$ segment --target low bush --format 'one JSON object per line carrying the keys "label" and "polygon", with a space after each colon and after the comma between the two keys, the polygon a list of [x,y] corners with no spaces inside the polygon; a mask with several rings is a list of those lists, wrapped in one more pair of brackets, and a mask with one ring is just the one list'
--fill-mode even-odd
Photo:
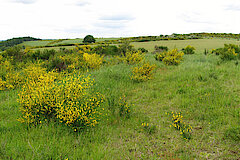
{"label": "low bush", "polygon": [[168,51],[168,47],[166,46],[159,46],[155,45],[154,49],[155,47],[155,49],[153,53],[156,54],[156,53],[160,53],[166,51]]}
{"label": "low bush", "polygon": [[121,61],[130,65],[140,63],[143,59],[144,61],[145,55],[140,51],[135,52],[131,51],[126,52],[124,55],[123,55],[120,57],[118,57],[120,61]]}
{"label": "low bush", "polygon": [[143,53],[148,53],[148,50],[144,48],[138,48],[138,51],[141,51]]}
{"label": "low bush", "polygon": [[46,68],[47,66],[48,71],[55,70],[59,71],[60,72],[67,69],[67,67],[66,63],[63,58],[62,58],[59,56],[56,56],[52,57],[46,64]]}
{"label": "low bush", "polygon": [[163,52],[155,55],[155,59],[159,61],[163,61],[165,65],[176,65],[180,64],[180,63],[183,59],[183,57],[184,53],[182,52],[178,52],[178,50],[177,49],[173,49],[173,50],[167,52]]}
{"label": "low bush", "polygon": [[224,44],[224,47],[222,48],[212,49],[211,53],[218,55],[219,55],[222,60],[237,60],[235,59],[240,58],[240,47],[238,45],[230,44]]}
{"label": "low bush", "polygon": [[19,46],[15,46],[13,47],[12,47],[4,51],[3,54],[4,57],[8,57],[11,58],[12,56],[12,64],[16,64],[18,62],[22,61],[24,59],[25,55],[23,48],[24,47]]}
{"label": "low bush", "polygon": [[195,48],[189,45],[188,46],[182,49],[182,50],[184,53],[185,54],[194,54],[196,52],[193,50],[197,50]]}
{"label": "low bush", "polygon": [[220,58],[223,60],[233,60],[237,59],[238,54],[234,51],[236,50],[232,48],[229,48],[226,52],[224,49],[221,53],[220,51]]}
{"label": "low bush", "polygon": [[120,53],[124,56],[126,56],[127,51],[128,53],[131,52],[135,51],[134,46],[129,44],[131,43],[128,41],[124,41],[123,44],[119,45],[119,49]]}
{"label": "low bush", "polygon": [[97,69],[102,65],[103,61],[103,57],[99,55],[94,53],[95,54],[91,54],[85,53],[83,55],[83,60],[85,64],[86,68],[91,69]]}
{"label": "low bush", "polygon": [[99,45],[97,46],[96,46],[92,48],[92,52],[100,55],[120,55],[120,51],[118,47],[113,45],[109,46],[111,45]]}
{"label": "low bush", "polygon": [[26,70],[27,74],[27,79],[20,92],[19,95],[20,110],[23,116],[19,120],[20,122],[29,124],[33,124],[37,125],[42,121],[51,119],[58,122],[66,125],[70,127],[76,131],[83,128],[94,126],[98,123],[100,119],[101,113],[103,109],[101,105],[103,101],[103,96],[100,94],[92,90],[93,82],[90,77],[86,77],[82,75],[70,75],[66,77],[62,80],[56,81],[56,73],[52,72],[48,72],[44,69],[39,67],[31,67]]}
{"label": "low bush", "polygon": [[154,65],[150,65],[149,63],[145,63],[143,64],[133,68],[132,70],[132,74],[131,79],[138,82],[145,81],[146,81],[153,78],[153,70],[157,67]]}
{"label": "low bush", "polygon": [[155,55],[155,59],[158,61],[162,61],[166,56],[167,52],[161,52],[156,54]]}

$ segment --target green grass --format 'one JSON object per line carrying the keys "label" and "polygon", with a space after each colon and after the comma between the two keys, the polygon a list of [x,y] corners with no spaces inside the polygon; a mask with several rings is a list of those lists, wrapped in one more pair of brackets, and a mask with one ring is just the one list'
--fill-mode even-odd
{"label": "green grass", "polygon": [[[98,70],[91,72],[91,76],[96,80],[95,89],[105,95],[105,106],[109,111],[109,116],[108,120],[106,119],[95,128],[89,129],[76,133],[66,127],[53,122],[49,123],[44,123],[36,127],[29,127],[18,122],[17,119],[20,115],[18,108],[19,106],[16,100],[18,90],[0,92],[0,159],[114,159],[237,159],[240,155],[239,144],[240,130],[240,109],[239,105],[240,87],[240,66],[235,65],[234,61],[224,62],[219,61],[219,57],[212,55],[203,55],[202,50],[207,46],[211,48],[209,44],[212,40],[206,40],[200,44],[201,40],[191,40],[188,44],[196,47],[198,52],[194,55],[185,55],[183,63],[178,66],[164,66],[162,63],[155,60],[152,54],[146,54],[146,60],[153,64],[157,65],[154,78],[146,82],[136,83],[130,80],[131,68],[134,67],[124,64],[119,64],[112,66],[104,66]],[[171,117],[165,113],[174,112],[182,112],[184,122],[191,125],[193,129],[192,135],[190,140],[184,140],[177,130],[168,126],[171,124]],[[117,100],[125,93],[128,103],[133,105],[130,119],[126,119],[119,116],[118,111]],[[156,131],[150,134],[141,126],[142,121],[156,126]],[[166,41],[169,47],[175,45],[179,48],[186,46],[184,41],[176,41],[174,45],[172,41]],[[151,45],[147,43],[137,43],[133,45],[152,48],[156,44],[161,42],[151,42]],[[220,47],[225,43],[221,40],[215,40],[213,48]]]}
{"label": "green grass", "polygon": [[31,41],[23,42],[22,45],[29,47],[40,46],[44,46],[51,42],[53,40],[43,40],[41,41]]}
{"label": "green grass", "polygon": [[130,43],[136,48],[140,48],[142,47],[149,50],[150,52],[154,51],[154,46],[156,45],[161,46],[166,46],[170,49],[178,48],[179,49],[185,48],[188,45],[194,46],[196,49],[198,51],[203,53],[203,52],[205,48],[209,50],[218,48],[223,47],[224,44],[236,44],[240,45],[240,42],[236,40],[223,39],[219,39],[213,38],[215,39],[203,39],[185,40],[178,40],[160,41],[142,42],[136,42]]}

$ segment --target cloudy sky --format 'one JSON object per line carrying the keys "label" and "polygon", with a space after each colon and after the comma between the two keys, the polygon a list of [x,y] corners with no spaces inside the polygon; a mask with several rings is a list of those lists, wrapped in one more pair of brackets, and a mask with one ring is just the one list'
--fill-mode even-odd
{"label": "cloudy sky", "polygon": [[48,39],[69,38],[81,38],[88,34],[98,37],[122,37],[131,36],[154,35],[178,33],[209,32],[240,33],[240,0],[0,0],[0,40],[8,39],[13,37],[28,36],[32,36],[38,38]]}

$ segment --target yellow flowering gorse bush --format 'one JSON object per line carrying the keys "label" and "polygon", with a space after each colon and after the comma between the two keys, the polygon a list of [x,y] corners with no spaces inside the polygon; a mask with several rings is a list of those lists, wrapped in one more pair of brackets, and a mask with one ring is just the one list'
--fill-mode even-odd
{"label": "yellow flowering gorse bush", "polygon": [[26,77],[26,80],[22,87],[21,91],[20,91],[18,100],[20,104],[20,110],[22,114],[22,118],[19,119],[19,121],[28,123],[29,124],[34,123],[38,123],[42,117],[51,117],[54,113],[55,109],[52,109],[55,107],[56,99],[56,95],[54,92],[54,81],[56,78],[55,74],[52,72],[47,73],[45,69],[40,67],[41,66],[30,66],[24,70],[24,73]]}
{"label": "yellow flowering gorse bush", "polygon": [[20,72],[15,71],[13,66],[9,60],[5,60],[2,56],[1,54],[0,56],[0,91],[3,90],[8,90],[13,89],[17,87],[22,83],[23,79],[23,77]]}
{"label": "yellow flowering gorse bush", "polygon": [[102,65],[103,61],[103,57],[99,55],[94,53],[95,54],[91,54],[85,53],[83,55],[83,59],[85,63],[85,66],[90,69],[97,69]]}
{"label": "yellow flowering gorse bush", "polygon": [[159,61],[163,61],[165,65],[176,65],[180,64],[180,63],[183,59],[183,57],[184,53],[182,52],[178,52],[178,50],[177,49],[173,49],[173,50],[166,52],[166,51],[155,55],[155,59]]}
{"label": "yellow flowering gorse bush", "polygon": [[58,83],[58,90],[57,92],[58,94],[56,106],[56,118],[60,120],[60,122],[77,129],[83,128],[87,126],[95,126],[98,122],[100,120],[100,116],[103,109],[101,105],[103,102],[103,96],[99,93],[91,92],[90,90],[93,84],[93,82],[90,78],[89,76],[85,78],[82,74],[81,76],[74,77],[76,76],[69,76],[67,77],[63,80]]}
{"label": "yellow flowering gorse bush", "polygon": [[123,54],[122,57],[118,57],[119,60],[130,65],[140,63],[143,59],[144,61],[144,54],[140,51],[135,52],[131,51],[127,51],[124,56]]}
{"label": "yellow flowering gorse bush", "polygon": [[227,51],[224,51],[220,52],[220,58],[223,60],[232,60],[237,58],[238,54],[236,53],[234,48],[228,48]]}
{"label": "yellow flowering gorse bush", "polygon": [[20,110],[23,116],[18,120],[24,123],[31,124],[37,124],[44,120],[54,119],[54,120],[64,124],[76,130],[89,126],[95,126],[99,121],[101,113],[103,109],[101,105],[103,102],[103,97],[102,95],[91,90],[93,83],[89,76],[87,77],[80,75],[73,74],[67,75],[61,80],[56,80],[57,76],[56,72],[48,72],[44,69],[39,67],[38,69],[27,69],[28,76],[26,82],[22,87],[22,89],[19,94]]}
{"label": "yellow flowering gorse bush", "polygon": [[146,81],[153,78],[153,72],[152,74],[153,70],[156,68],[156,65],[150,65],[149,63],[145,63],[137,67],[134,67],[132,70],[132,74],[131,79],[139,82],[142,81]]}

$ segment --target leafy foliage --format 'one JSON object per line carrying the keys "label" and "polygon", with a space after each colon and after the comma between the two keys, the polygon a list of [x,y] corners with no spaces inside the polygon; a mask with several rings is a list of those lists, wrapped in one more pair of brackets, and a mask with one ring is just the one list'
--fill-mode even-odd
{"label": "leafy foliage", "polygon": [[155,47],[155,51],[152,53],[160,53],[166,51],[168,51],[168,47],[166,46],[159,46],[155,45],[154,49]]}
{"label": "leafy foliage", "polygon": [[159,61],[163,61],[165,65],[178,65],[183,59],[183,57],[184,53],[182,52],[178,52],[178,50],[177,49],[173,49],[173,50],[167,52],[163,52],[155,55],[155,59]]}
{"label": "leafy foliage", "polygon": [[84,43],[95,43],[96,42],[95,38],[91,35],[88,35],[84,37],[83,42]]}
{"label": "leafy foliage", "polygon": [[225,47],[221,48],[214,49],[210,52],[217,55],[220,55],[220,58],[223,60],[237,60],[235,59],[240,58],[240,47],[238,45],[230,44],[224,44],[224,46]]}
{"label": "leafy foliage", "polygon": [[182,49],[182,50],[184,53],[185,54],[194,54],[195,53],[194,50],[197,50],[192,46],[188,45],[188,46]]}
{"label": "leafy foliage", "polygon": [[92,52],[93,52],[100,55],[120,55],[120,53],[121,53],[119,48],[117,46],[111,45],[98,45],[92,48]]}

